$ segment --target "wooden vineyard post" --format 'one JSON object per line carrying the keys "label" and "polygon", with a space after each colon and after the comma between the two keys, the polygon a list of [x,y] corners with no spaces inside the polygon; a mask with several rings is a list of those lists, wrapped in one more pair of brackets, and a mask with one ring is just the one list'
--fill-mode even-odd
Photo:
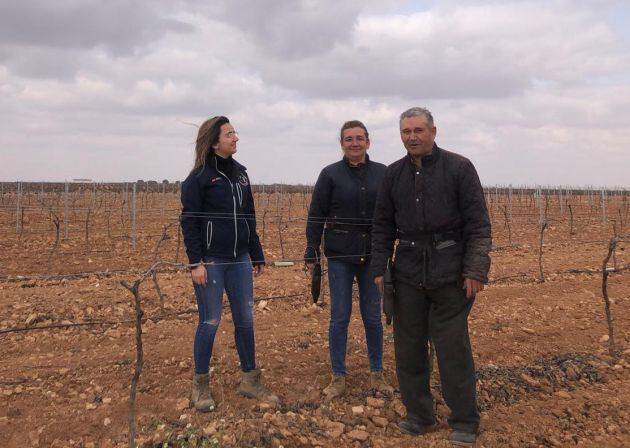
{"label": "wooden vineyard post", "polygon": [[541,283],[545,281],[544,277],[543,266],[543,252],[544,236],[544,232],[547,226],[547,221],[542,221],[540,227],[540,234],[539,257],[539,282],[542,282]]}
{"label": "wooden vineyard post", "polygon": [[143,366],[142,322],[143,312],[141,305],[141,300],[139,292],[139,287],[143,280],[143,278],[135,281],[133,285],[129,285],[125,280],[120,283],[134,295],[136,348],[136,361],[134,371],[131,382],[128,409],[128,426],[129,430],[128,439],[128,448],[135,448],[136,427],[135,424],[135,407],[137,392],[137,386]]}
{"label": "wooden vineyard post", "polygon": [[132,197],[132,247],[135,252],[136,246],[136,208],[137,184],[135,183],[133,184]]}
{"label": "wooden vineyard post", "polygon": [[21,209],[21,182],[17,181],[19,182],[16,182],[16,233],[19,235],[21,232],[20,218],[21,212],[20,207]]}
{"label": "wooden vineyard post", "polygon": [[281,250],[281,254],[283,261],[285,258],[284,247],[282,233],[282,215],[278,215],[278,231],[279,239]]}
{"label": "wooden vineyard post", "polygon": [[64,202],[64,240],[68,240],[68,221],[69,217],[68,212],[69,188],[69,184],[68,181],[65,181]]}
{"label": "wooden vineyard post", "polygon": [[91,214],[91,208],[88,208],[87,211],[85,225],[85,236],[86,254],[89,254],[90,250],[89,241],[89,226]]}
{"label": "wooden vineyard post", "polygon": [[502,205],[504,206],[500,206],[500,210],[503,212],[505,220],[505,227],[507,227],[508,231],[508,237],[509,245],[512,245],[511,229],[510,216],[509,216],[507,211],[506,206]]}
{"label": "wooden vineyard post", "polygon": [[604,189],[602,187],[601,192],[601,201],[602,219],[602,223],[605,224],[606,222],[606,193]]}
{"label": "wooden vineyard post", "polygon": [[608,248],[608,252],[603,262],[602,271],[602,292],[604,301],[606,317],[608,329],[608,345],[609,355],[614,359],[618,358],[614,340],[614,331],[613,320],[607,288],[607,281],[609,272],[615,272],[614,268],[609,271],[607,265],[612,255],[616,248],[617,240],[616,238],[612,238],[609,243]]}

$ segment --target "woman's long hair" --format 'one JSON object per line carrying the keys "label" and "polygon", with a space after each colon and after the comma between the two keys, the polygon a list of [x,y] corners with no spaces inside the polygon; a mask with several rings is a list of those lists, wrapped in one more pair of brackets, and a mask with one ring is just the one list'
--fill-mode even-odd
{"label": "woman's long hair", "polygon": [[194,170],[202,166],[202,172],[209,157],[214,151],[212,147],[214,145],[218,142],[220,134],[221,126],[229,122],[228,118],[224,116],[216,116],[207,120],[200,126],[196,142],[195,153],[195,159],[193,169]]}

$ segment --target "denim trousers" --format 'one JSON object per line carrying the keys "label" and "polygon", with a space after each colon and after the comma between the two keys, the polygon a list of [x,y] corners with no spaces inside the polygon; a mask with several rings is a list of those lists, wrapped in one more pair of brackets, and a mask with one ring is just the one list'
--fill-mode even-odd
{"label": "denim trousers", "polygon": [[256,369],[255,358],[255,348],[253,318],[253,281],[251,260],[247,253],[234,260],[212,257],[205,257],[207,273],[207,283],[205,287],[193,283],[197,302],[199,319],[194,341],[194,351],[195,373],[200,374],[208,373],[215,338],[221,319],[223,303],[223,291],[227,293],[235,329],[235,342],[240,362],[241,371],[247,372]]}
{"label": "denim trousers", "polygon": [[328,259],[328,272],[331,300],[331,314],[329,328],[329,346],[332,369],[334,375],[342,376],[346,375],[346,359],[348,327],[352,309],[352,291],[353,279],[357,280],[359,292],[359,303],[366,336],[369,365],[371,372],[382,372],[383,335],[383,328],[381,318],[381,299],[379,291],[373,281],[373,277],[369,272],[369,263],[357,264],[332,259]]}
{"label": "denim trousers", "polygon": [[475,433],[478,429],[480,417],[477,409],[476,392],[476,375],[468,329],[468,317],[475,299],[468,299],[460,283],[453,283],[433,289],[426,289],[396,281],[396,294],[394,304],[394,339],[397,373],[402,400],[407,410],[407,417],[425,425],[435,424],[436,419],[433,399],[430,388],[430,375],[428,353],[428,343],[429,337],[433,342],[437,358],[442,389],[442,394],[451,412],[448,422],[452,429]]}

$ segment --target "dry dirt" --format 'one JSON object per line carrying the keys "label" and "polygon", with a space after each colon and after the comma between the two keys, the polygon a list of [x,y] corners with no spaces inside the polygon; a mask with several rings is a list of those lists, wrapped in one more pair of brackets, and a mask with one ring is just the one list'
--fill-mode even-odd
{"label": "dry dirt", "polygon": [[[561,218],[557,208],[550,207],[544,242],[544,282],[539,282],[537,210],[530,197],[522,198],[511,222],[511,243],[501,207],[490,197],[493,213],[494,246],[491,278],[495,280],[477,299],[469,323],[479,380],[479,404],[483,416],[478,446],[503,447],[595,446],[600,447],[630,447],[630,271],[610,273],[608,281],[618,358],[609,356],[601,270],[612,229],[585,198],[574,198],[574,234],[570,235],[567,209]],[[133,281],[152,263],[163,224],[176,215],[176,197],[170,197],[164,212],[158,198],[147,197],[139,222],[138,247],[131,250],[128,215],[123,218],[113,195],[110,203],[93,200],[87,249],[84,229],[87,213],[76,205],[68,239],[51,252],[55,235],[49,212],[32,202],[26,214],[22,233],[18,237],[9,205],[3,210],[0,300],[0,446],[110,447],[127,445],[129,388],[136,358],[133,300],[120,281]],[[359,313],[353,313],[348,346],[349,394],[329,405],[322,403],[321,389],[329,382],[327,335],[329,311],[327,290],[321,304],[311,305],[308,278],[299,265],[267,268],[263,276],[255,280],[257,360],[266,384],[282,398],[282,406],[274,411],[237,395],[239,370],[229,309],[225,310],[214,351],[212,389],[219,409],[203,415],[187,407],[192,371],[192,343],[196,322],[194,297],[188,273],[170,269],[159,273],[159,283],[166,300],[162,311],[151,279],[142,284],[144,364],[139,383],[136,407],[137,442],[146,446],[267,446],[446,447],[448,409],[441,403],[437,371],[433,383],[441,424],[436,432],[417,438],[401,435],[394,425],[404,412],[398,392],[393,398],[374,395],[369,389],[365,341]],[[260,228],[266,210],[264,247],[268,260],[298,259],[303,251],[304,212],[309,198],[298,193],[277,203],[275,194],[256,197]],[[385,327],[384,365],[387,379],[396,384],[391,327]],[[159,250],[158,259],[175,261],[177,249],[176,227],[171,227]],[[134,272],[67,277],[47,275],[122,269]],[[622,241],[616,251],[616,266],[626,266],[630,261]],[[628,214],[626,201],[614,208],[611,200],[609,216]],[[42,329],[47,325],[89,323],[84,326]]]}

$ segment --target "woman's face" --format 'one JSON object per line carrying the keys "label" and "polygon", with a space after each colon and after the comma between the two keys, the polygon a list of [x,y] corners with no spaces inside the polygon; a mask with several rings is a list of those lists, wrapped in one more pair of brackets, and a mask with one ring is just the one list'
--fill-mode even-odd
{"label": "woman's face", "polygon": [[357,127],[345,129],[343,132],[343,137],[341,141],[342,150],[349,161],[353,164],[361,163],[365,162],[366,151],[368,150],[370,145],[363,128]]}
{"label": "woman's face", "polygon": [[237,134],[233,127],[230,123],[224,123],[220,128],[219,139],[217,143],[213,145],[214,152],[221,157],[226,158],[233,154],[237,152],[236,145],[239,139]]}

